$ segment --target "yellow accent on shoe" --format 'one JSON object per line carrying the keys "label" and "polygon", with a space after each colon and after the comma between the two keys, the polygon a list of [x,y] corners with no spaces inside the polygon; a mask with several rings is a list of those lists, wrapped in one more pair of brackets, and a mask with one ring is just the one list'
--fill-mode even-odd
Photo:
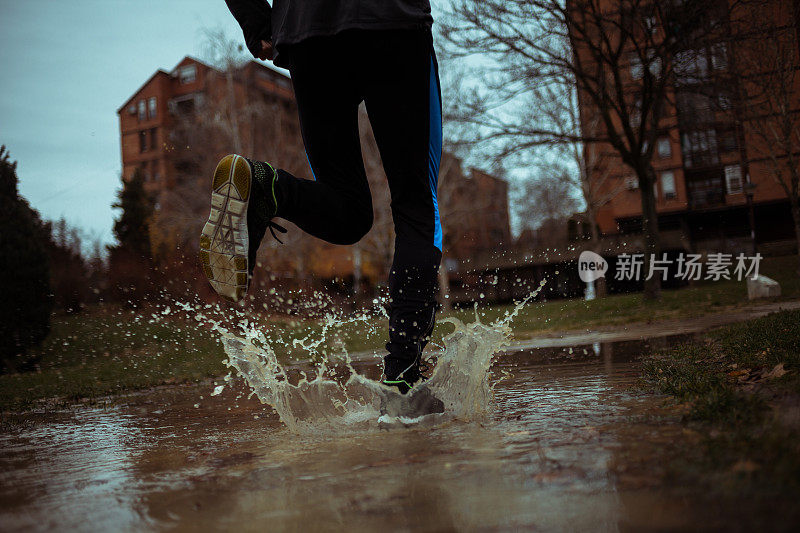
{"label": "yellow accent on shoe", "polygon": [[251,173],[249,165],[244,158],[239,158],[236,163],[233,173],[233,183],[238,191],[241,198],[248,198],[251,186]]}
{"label": "yellow accent on shoe", "polygon": [[249,239],[247,223],[247,212],[252,186],[252,175],[249,163],[241,156],[232,154],[222,158],[215,169],[212,180],[211,211],[208,220],[204,226],[199,240],[200,248],[199,257],[202,269],[215,291],[225,299],[236,302],[244,298],[249,287],[248,252]]}
{"label": "yellow accent on shoe", "polygon": [[235,157],[235,155],[227,155],[218,164],[213,176],[212,191],[216,191],[217,190],[228,181],[229,177],[231,164]]}

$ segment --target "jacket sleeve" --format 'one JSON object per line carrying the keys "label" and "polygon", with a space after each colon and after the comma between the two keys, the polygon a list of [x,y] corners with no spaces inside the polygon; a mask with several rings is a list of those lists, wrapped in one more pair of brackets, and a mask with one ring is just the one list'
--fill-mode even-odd
{"label": "jacket sleeve", "polygon": [[246,45],[251,54],[256,58],[262,51],[261,40],[269,42],[272,38],[271,21],[271,6],[264,0],[225,0],[229,9],[243,30]]}

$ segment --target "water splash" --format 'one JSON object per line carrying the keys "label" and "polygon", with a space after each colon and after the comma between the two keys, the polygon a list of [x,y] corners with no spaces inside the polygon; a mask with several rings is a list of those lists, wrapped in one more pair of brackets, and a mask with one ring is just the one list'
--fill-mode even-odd
{"label": "water splash", "polygon": [[[475,322],[466,324],[454,317],[445,318],[442,322],[452,324],[455,329],[443,338],[443,346],[430,379],[405,396],[361,375],[353,368],[352,361],[343,344],[339,355],[322,355],[311,379],[305,372],[294,382],[261,329],[248,322],[240,325],[242,336],[211,320],[212,328],[219,334],[228,359],[226,364],[238,373],[261,402],[272,407],[289,430],[300,433],[335,432],[371,429],[394,424],[436,423],[452,419],[473,420],[482,418],[491,410],[493,399],[490,368],[498,352],[509,343],[512,335],[511,323],[522,307],[535,297],[544,285],[543,281],[538,288],[521,301],[501,319],[489,324],[482,323],[475,308]],[[370,318],[366,313],[342,320],[327,316],[319,336],[293,340],[292,345],[301,347],[311,355],[320,355],[317,351],[331,333],[344,325],[360,322],[368,323]],[[415,411],[415,405],[429,405],[417,401],[422,393],[433,396],[443,404],[445,412]],[[387,404],[396,406],[395,411],[381,416],[381,405],[386,410]],[[335,370],[344,367],[344,378]]]}

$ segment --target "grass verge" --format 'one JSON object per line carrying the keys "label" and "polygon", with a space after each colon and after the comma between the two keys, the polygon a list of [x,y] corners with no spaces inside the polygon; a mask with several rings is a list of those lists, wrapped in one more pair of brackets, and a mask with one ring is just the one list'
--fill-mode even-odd
{"label": "grass verge", "polygon": [[[714,282],[709,281],[677,290],[664,290],[659,301],[643,301],[641,293],[620,294],[590,301],[575,299],[532,303],[518,315],[514,322],[515,336],[519,338],[529,337],[549,331],[581,330],[590,327],[614,326],[638,322],[652,322],[665,319],[700,317],[707,314],[745,307],[751,303],[747,300],[746,282],[729,280]],[[800,299],[800,278],[797,274],[797,255],[763,259],[759,272],[781,283],[782,294],[781,299]],[[487,321],[500,317],[513,306],[495,306],[479,310]],[[456,316],[470,316],[471,311],[459,311]]]}
{"label": "grass verge", "polygon": [[[159,311],[133,311],[103,305],[76,315],[54,316],[51,334],[38,350],[42,357],[39,371],[20,374],[0,375],[0,411],[28,409],[54,399],[63,404],[86,398],[90,399],[163,384],[196,381],[225,374],[224,352],[216,336],[188,317],[162,316]],[[660,302],[644,302],[640,294],[615,295],[588,302],[581,300],[561,300],[532,303],[522,309],[514,321],[513,328],[518,339],[550,331],[562,331],[675,318],[689,318],[747,305],[745,282],[723,281],[663,292]],[[257,316],[252,317],[271,339],[270,343],[283,360],[308,356],[302,348],[292,344],[293,339],[319,340],[322,325],[317,321],[292,321]],[[386,320],[369,323],[357,323],[338,328],[321,351],[339,349],[343,345],[351,352],[382,349],[388,334]],[[795,273],[796,256],[763,260],[761,272],[781,282],[784,298],[800,298],[800,280]],[[487,322],[502,317],[512,306],[479,307],[480,320]],[[439,343],[452,326],[439,323],[434,332],[434,343]],[[474,309],[455,311],[451,314],[466,322],[474,320]]]}
{"label": "grass verge", "polygon": [[800,402],[800,311],[784,311],[710,332],[704,340],[687,344],[647,357],[643,363],[643,377],[648,384],[658,391],[672,396],[684,411],[687,422],[696,426],[705,437],[703,453],[692,460],[706,478],[716,480],[714,484],[739,489],[747,487],[757,490],[760,497],[788,490],[800,492],[800,418],[796,415]]}
{"label": "grass verge", "polygon": [[45,399],[62,404],[86,398],[90,399],[161,384],[194,381],[224,373],[223,349],[208,333],[185,321],[161,321],[134,311],[105,306],[74,315],[57,315],[53,317],[51,332],[38,351],[41,357],[38,371],[0,376],[0,411],[34,408]]}

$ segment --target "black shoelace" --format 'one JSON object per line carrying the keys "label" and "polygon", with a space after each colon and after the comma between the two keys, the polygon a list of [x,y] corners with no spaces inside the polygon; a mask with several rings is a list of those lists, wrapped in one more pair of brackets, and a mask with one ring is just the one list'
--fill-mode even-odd
{"label": "black shoelace", "polygon": [[276,235],[275,230],[277,230],[281,233],[285,234],[288,232],[285,228],[271,220],[268,223],[268,227],[272,235],[279,243],[284,244],[282,240]]}

